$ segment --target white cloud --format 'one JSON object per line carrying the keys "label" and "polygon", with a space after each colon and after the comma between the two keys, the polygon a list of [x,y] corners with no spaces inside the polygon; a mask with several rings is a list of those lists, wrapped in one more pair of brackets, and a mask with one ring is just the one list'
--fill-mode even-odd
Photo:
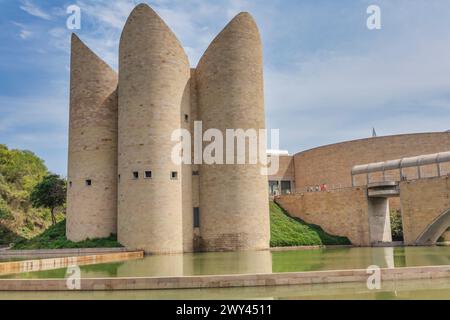
{"label": "white cloud", "polygon": [[21,1],[22,5],[20,7],[22,10],[33,16],[41,18],[47,20],[51,20],[51,16],[47,13],[41,9],[29,0],[23,0]]}
{"label": "white cloud", "polygon": [[15,22],[12,23],[18,27],[19,27],[19,37],[24,40],[26,40],[32,36],[33,34],[29,27],[28,27],[23,24]]}
{"label": "white cloud", "polygon": [[23,39],[25,40],[29,38],[32,34],[32,32],[28,30],[22,29],[20,32],[19,36]]}
{"label": "white cloud", "polygon": [[[288,148],[293,152],[325,144],[370,136],[374,126],[380,135],[425,131],[442,131],[449,130],[450,102],[450,22],[447,18],[450,13],[450,6],[442,2],[431,4],[427,1],[379,1],[383,11],[383,30],[368,34],[365,28],[365,9],[360,11],[352,5],[345,6],[343,21],[340,11],[324,10],[324,5],[311,6],[305,2],[224,0],[220,1],[190,0],[147,0],[174,31],[183,44],[193,66],[197,63],[207,46],[233,16],[241,11],[250,11],[258,21],[265,45],[266,85],[266,103],[268,126],[281,129],[282,148]],[[120,34],[128,16],[136,2],[132,0],[76,0],[82,11],[82,29],[79,33],[82,40],[107,63],[116,68]],[[0,120],[0,133],[10,132],[24,122],[32,126],[39,122],[49,127],[58,123],[67,123],[67,115],[53,109],[62,103],[67,110],[67,100],[33,101],[18,99],[7,103],[17,107],[17,121],[13,115],[15,109],[4,109],[11,114]],[[59,25],[47,30],[45,42],[68,54],[70,47],[70,32]],[[21,37],[26,39],[43,33],[22,24]],[[14,136],[23,144],[33,138],[28,134]],[[65,11],[54,8],[50,11],[53,17],[65,15]],[[5,99],[0,97],[0,105],[6,105]],[[61,63],[55,66],[62,69],[66,66]],[[40,109],[27,108],[28,104]]]}
{"label": "white cloud", "polygon": [[[283,51],[289,52],[290,64],[271,61],[266,66],[266,99],[268,125],[273,128],[281,128],[282,147],[294,152],[324,144],[369,137],[374,125],[380,135],[449,130],[450,124],[450,34],[447,30],[450,26],[446,13],[450,7],[436,5],[428,8],[424,2],[412,2],[408,2],[409,11],[401,10],[403,3],[383,7],[385,27],[382,31],[371,33],[355,28],[355,32],[330,41],[340,40],[332,50],[324,50],[328,45],[326,35],[320,34],[324,38],[318,49],[302,52],[295,57],[297,48],[305,48],[299,38],[291,44],[285,40]],[[287,30],[276,36],[288,40]],[[421,20],[414,19],[420,11]]]}
{"label": "white cloud", "polygon": [[[233,16],[241,11],[245,11],[248,6],[247,1],[239,0],[227,0],[222,5],[213,1],[193,0],[188,2],[177,0],[157,0],[148,2],[169,26],[180,40],[184,47],[192,65],[195,66],[206,48],[217,34]],[[135,1],[131,0],[112,1],[102,0],[95,1],[78,0],[77,5],[82,9],[82,19],[87,18],[95,27],[96,31],[87,36],[83,35],[82,38],[90,48],[111,65],[117,68],[117,54],[121,31],[129,15],[135,6]],[[210,27],[217,25],[215,29]]]}
{"label": "white cloud", "polygon": [[111,28],[118,29],[122,29],[123,26],[129,14],[134,7],[134,1],[130,0],[112,1],[107,1],[101,0],[97,1],[93,1],[77,0],[77,5],[81,8],[83,16],[85,14],[95,19],[98,26],[99,25],[105,25]]}
{"label": "white cloud", "polygon": [[49,30],[48,33],[50,35],[49,42],[53,47],[63,51],[67,53],[67,54],[70,53],[70,36],[71,34],[69,30],[65,28],[57,27]]}

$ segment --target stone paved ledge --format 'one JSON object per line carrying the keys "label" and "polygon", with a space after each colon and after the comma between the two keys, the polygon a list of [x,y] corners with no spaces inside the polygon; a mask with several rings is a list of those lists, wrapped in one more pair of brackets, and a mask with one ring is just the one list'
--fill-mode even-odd
{"label": "stone paved ledge", "polygon": [[[326,284],[337,283],[365,283],[369,276],[365,270],[340,270],[336,271],[301,272],[295,273],[257,274],[235,275],[207,276],[145,278],[147,277],[133,278],[107,278],[81,279],[81,291],[139,290],[182,289],[219,288],[246,287],[271,286],[296,285]],[[382,281],[412,280],[423,279],[445,279],[450,278],[450,266],[427,266],[421,267],[386,269],[381,270]],[[6,279],[0,281],[0,291],[71,291],[67,288],[65,279],[41,280],[28,280]]]}
{"label": "stone paved ledge", "polygon": [[135,251],[133,252],[117,252],[79,256],[62,257],[42,259],[7,262],[0,263],[0,275],[7,275],[28,272],[33,272],[66,268],[72,265],[88,265],[121,261],[136,259],[141,259],[145,256],[143,251]]}
{"label": "stone paved ledge", "polygon": [[71,256],[78,256],[91,254],[114,253],[126,252],[130,251],[125,248],[82,248],[80,249],[59,249],[37,250],[0,250],[0,259],[26,258],[34,258],[56,257]]}

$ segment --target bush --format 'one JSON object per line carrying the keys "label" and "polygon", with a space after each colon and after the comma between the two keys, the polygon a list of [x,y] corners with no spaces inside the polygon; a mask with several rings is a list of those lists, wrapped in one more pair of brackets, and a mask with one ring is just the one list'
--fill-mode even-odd
{"label": "bush", "polygon": [[392,241],[403,241],[403,232],[402,217],[400,212],[396,211],[391,211],[390,217],[391,219]]}
{"label": "bush", "polygon": [[14,219],[14,217],[9,207],[6,202],[2,199],[0,197],[0,220],[9,220]]}

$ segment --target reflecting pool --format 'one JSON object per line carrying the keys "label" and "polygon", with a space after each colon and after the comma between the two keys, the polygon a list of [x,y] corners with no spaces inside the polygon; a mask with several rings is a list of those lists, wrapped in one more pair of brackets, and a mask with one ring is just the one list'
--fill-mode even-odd
{"label": "reflecting pool", "polygon": [[[146,277],[169,276],[211,275],[230,274],[269,273],[353,269],[365,269],[373,264],[383,268],[441,265],[450,265],[450,247],[398,247],[396,248],[337,248],[283,251],[271,251],[223,253],[201,253],[178,255],[147,256],[143,259],[103,264],[80,266],[82,278],[111,277]],[[57,269],[55,270],[34,272],[1,276],[0,278],[32,279],[37,278],[64,278],[66,274],[66,269]]]}
{"label": "reflecting pool", "polygon": [[74,291],[62,292],[0,292],[0,300],[24,300],[28,299],[39,300],[62,300],[66,299],[73,300],[107,300],[111,299],[118,300],[242,300],[256,299],[261,300],[333,300],[337,299],[346,300],[425,300],[429,299],[444,300],[450,300],[450,279],[440,280],[419,280],[382,283],[381,290],[370,290],[363,284],[358,283],[344,284],[325,284],[294,286],[259,287],[217,289],[194,289],[160,290],[92,292],[78,292]]}

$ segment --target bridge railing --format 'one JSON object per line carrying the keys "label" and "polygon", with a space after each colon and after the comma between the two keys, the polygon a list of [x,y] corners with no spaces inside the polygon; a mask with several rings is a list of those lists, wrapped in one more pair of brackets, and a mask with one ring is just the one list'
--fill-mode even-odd
{"label": "bridge railing", "polygon": [[[354,166],[351,171],[352,185],[357,187],[358,183],[357,179],[362,176],[365,175],[365,180],[364,184],[367,185],[373,182],[386,181],[400,181],[420,179],[427,177],[438,177],[450,174],[450,151],[433,154],[430,154],[381,162]],[[423,168],[428,168],[427,173],[424,172]]]}

